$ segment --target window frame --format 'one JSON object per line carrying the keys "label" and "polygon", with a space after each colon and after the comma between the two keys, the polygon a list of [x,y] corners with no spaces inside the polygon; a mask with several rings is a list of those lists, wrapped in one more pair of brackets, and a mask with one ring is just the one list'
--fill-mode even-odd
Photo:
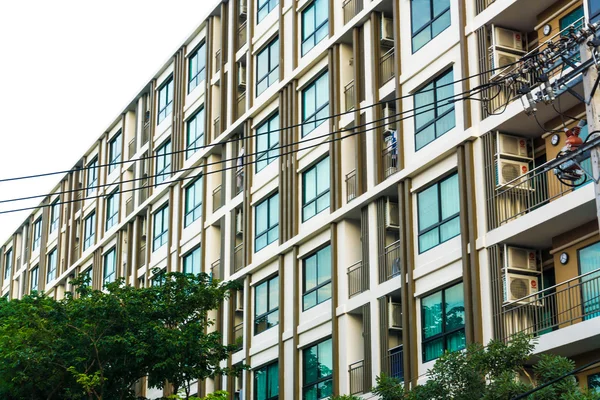
{"label": "window frame", "polygon": [[[328,85],[327,84],[328,89],[330,85],[329,78],[329,72],[327,68],[325,70],[317,74],[315,78],[302,89],[301,97],[302,105],[302,128],[301,137],[303,138],[315,130],[327,120],[329,119],[330,115],[329,104],[331,99],[329,97],[329,89],[327,96],[327,100],[325,103],[318,105],[318,100],[317,89],[319,80],[326,77]],[[307,94],[310,88],[314,88],[315,95],[314,98],[315,111],[309,116],[305,115],[306,109],[306,102]],[[318,114],[327,108],[327,117],[317,118]],[[305,128],[309,123],[314,123],[314,127],[310,130]]]}
{"label": "window frame", "polygon": [[[113,247],[103,255],[103,287],[106,287],[106,284],[114,282],[116,281],[117,268],[116,247]],[[109,274],[107,269],[108,265],[109,256],[112,256],[112,270],[110,274]]]}
{"label": "window frame", "polygon": [[[188,74],[188,95],[195,89],[201,85],[199,84],[206,80],[206,66],[207,62],[206,47],[206,42],[207,41],[203,40],[196,49],[192,52],[188,58],[188,66],[187,70]],[[195,59],[197,72],[193,75],[192,68],[192,63]],[[204,53],[204,65],[200,69],[200,61],[201,59],[200,54]]]}
{"label": "window frame", "polygon": [[[327,209],[331,207],[331,180],[329,175],[331,172],[330,157],[325,155],[325,157],[317,161],[311,166],[302,172],[302,223],[306,222]],[[318,186],[319,178],[320,174],[317,173],[318,168],[322,163],[326,163],[328,172],[327,177],[329,184],[328,189],[316,194],[316,196],[309,200],[306,197],[306,188],[307,174],[310,172],[315,171],[315,190]],[[328,205],[320,210],[318,209],[317,205],[318,201],[327,195],[329,198]],[[305,209],[309,206],[314,204],[315,213],[306,219]]]}
{"label": "window frame", "polygon": [[158,272],[154,274],[150,280],[150,286],[153,287],[159,287],[164,285],[166,281],[166,268],[163,268]]}
{"label": "window frame", "polygon": [[5,281],[10,278],[11,272],[12,274],[13,258],[13,250],[11,247],[4,255],[5,259],[4,270],[4,279]]}
{"label": "window frame", "polygon": [[[156,212],[153,213],[153,242],[152,240],[153,252],[154,252],[166,244],[168,240],[169,214],[168,216],[169,208],[169,204],[167,203],[159,208]],[[156,230],[157,224],[157,220],[159,213],[161,220],[161,227],[162,231],[158,235]],[[161,243],[157,246],[157,242]]]}
{"label": "window frame", "polygon": [[[320,289],[328,285],[332,285],[332,273],[331,244],[328,243],[308,255],[302,259],[302,311],[304,312],[314,307],[331,299],[333,294],[330,291],[330,296],[320,301],[318,295]],[[320,284],[318,283],[319,269],[319,253],[329,248],[330,256],[328,260],[329,264],[329,279]],[[316,259],[315,263],[316,273],[315,277],[316,281],[316,285],[307,291],[306,278],[307,277],[306,270],[306,261],[314,257]],[[317,294],[317,300],[315,304],[309,307],[306,307],[304,298],[314,292]]]}
{"label": "window frame", "polygon": [[[254,241],[255,253],[267,247],[271,244],[275,242],[279,237],[279,209],[278,212],[277,222],[271,226],[271,203],[277,196],[277,201],[279,205],[279,192],[274,193],[265,197],[265,199],[261,201],[254,206],[254,226],[255,230],[254,235]],[[258,209],[263,204],[267,204],[267,226],[266,230],[259,232],[257,231]],[[277,227],[278,234],[277,238],[269,242],[268,236],[269,232]],[[257,245],[258,239],[266,235],[267,241],[265,245],[259,248]]]}
{"label": "window frame", "polygon": [[[205,145],[205,118],[206,118],[204,105],[199,110],[194,113],[186,122],[186,160],[193,156],[199,149]],[[194,132],[194,138],[192,141],[190,135],[191,131],[192,133],[191,126],[193,122],[195,127]],[[197,133],[200,127],[201,132]],[[201,121],[197,121],[200,117]]]}
{"label": "window frame", "polygon": [[[439,115],[438,109],[442,107],[438,102],[442,101],[438,99],[438,82],[449,74],[452,74],[452,80],[454,77],[454,71],[453,66],[444,70],[428,81],[418,90],[413,94],[413,104],[416,104],[416,96],[420,94],[425,93],[423,89],[433,83],[433,87],[430,91],[433,95],[433,104],[436,104],[432,110],[426,109],[426,111],[433,111],[435,117],[419,128],[417,128],[417,120],[415,117],[414,122],[415,152],[421,150],[441,137],[456,127],[456,113],[454,116],[452,127],[443,132],[439,133],[437,131],[437,122],[452,113],[455,113],[455,106],[453,102],[449,108]],[[434,131],[434,138],[430,141],[420,146],[417,144],[417,135],[433,125]],[[454,94],[454,81],[449,85],[443,85],[439,87],[451,87]],[[425,108],[425,106],[420,106]]]}
{"label": "window frame", "polygon": [[[255,97],[258,97],[274,84],[279,81],[279,57],[280,50],[279,48],[280,44],[278,35],[271,40],[256,54],[256,93]],[[259,64],[260,57],[266,52],[267,56],[267,71],[265,75],[259,78]],[[277,46],[277,51],[279,56],[276,60],[273,60],[273,52],[274,46]],[[261,90],[260,89],[259,85],[266,80],[268,85]],[[276,78],[271,82],[271,75],[276,72],[277,70]],[[275,61],[276,65],[273,64]]]}
{"label": "window frame", "polygon": [[96,214],[95,210],[94,210],[84,217],[84,238],[82,250],[84,251],[86,250],[95,244],[96,228]]}
{"label": "window frame", "polygon": [[[47,261],[47,263],[48,267],[46,275],[46,283],[48,283],[56,279],[57,263],[57,249],[56,247],[50,251],[47,256],[48,263]],[[52,260],[54,260],[54,263],[52,263]]]}
{"label": "window frame", "polygon": [[[463,302],[463,309],[464,307],[464,281],[460,281],[442,287],[421,297],[420,300],[421,324],[421,354],[423,363],[429,362],[438,359],[439,356],[435,358],[426,360],[425,353],[425,345],[442,339],[443,345],[443,353],[448,351],[447,337],[452,335],[461,331],[466,335],[466,313],[463,317],[463,323],[462,327],[455,328],[446,332],[446,307],[445,305],[446,291],[462,284],[463,286],[462,296]],[[442,307],[441,324],[442,332],[427,338],[425,338],[424,325],[425,317],[423,307],[423,300],[441,292],[442,297],[441,300]],[[463,349],[458,349],[455,351],[459,351]]]}
{"label": "window frame", "polygon": [[[303,57],[307,54],[322,41],[329,36],[329,15],[330,13],[328,0],[314,0],[303,9],[300,14],[301,34],[301,44],[300,42],[301,56]],[[324,21],[317,26],[317,2],[321,1],[327,4],[327,16]],[[306,38],[306,32],[304,24],[304,16],[309,10],[313,12],[313,22],[314,28],[312,32]],[[322,28],[326,26],[327,24],[327,33],[324,37],[317,41],[316,38],[316,33]],[[304,49],[304,44],[310,40],[314,41],[309,48]]]}
{"label": "window frame", "polygon": [[[430,18],[427,23],[415,30],[413,26],[412,15],[413,17],[413,6],[414,0],[410,0],[410,4],[411,16],[410,20],[411,22],[411,50],[413,55],[418,51],[424,47],[443,32],[450,27],[452,23],[451,16],[451,1],[448,7],[443,10],[444,11],[439,12],[437,16],[433,15],[434,11],[433,0],[429,0],[429,10]],[[449,13],[450,24],[443,29],[434,36],[432,31],[433,23],[439,19],[447,13]],[[422,45],[419,48],[415,49],[414,38],[426,29],[430,29],[430,39]]]}
{"label": "window frame", "polygon": [[96,156],[86,166],[87,172],[86,197],[96,192],[98,184],[98,156]]}
{"label": "window frame", "polygon": [[36,265],[35,267],[30,270],[30,293],[34,292],[35,291],[39,291],[39,265]]}
{"label": "window frame", "polygon": [[32,252],[35,251],[40,248],[41,243],[42,227],[42,218],[40,215],[34,222],[33,228],[32,247]]}
{"label": "window frame", "polygon": [[[204,184],[203,175],[201,175],[191,183],[184,188],[184,228],[188,227],[193,223],[202,217],[203,213],[203,202]],[[188,209],[190,193],[193,193],[194,201],[193,207],[190,209]],[[196,185],[199,184],[200,191],[199,196],[197,192]],[[199,202],[197,202],[197,197],[199,198]]]}
{"label": "window frame", "polygon": [[[107,231],[114,226],[118,224],[120,208],[120,198],[118,190],[116,190],[109,194],[106,200],[106,214],[105,231]],[[113,213],[109,215],[109,213],[112,209]]]}
{"label": "window frame", "polygon": [[[279,368],[278,361],[274,361],[257,368],[253,370],[254,380],[254,400],[277,400],[279,397]],[[258,388],[258,372],[264,371],[266,378],[266,383],[265,388],[267,389],[264,397],[259,397]],[[270,396],[269,397],[270,379],[268,378],[273,378],[274,376],[277,382],[277,394]],[[273,367],[277,366],[277,373],[273,376],[270,372]]]}
{"label": "window frame", "polygon": [[50,223],[49,232],[50,234],[54,232],[58,227],[60,219],[60,201],[59,203],[60,198],[58,198],[53,202],[51,203],[50,212]]}
{"label": "window frame", "polygon": [[[458,193],[459,211],[456,213],[438,222],[427,227],[422,230],[420,226],[419,207],[419,195],[434,186],[438,186],[437,195],[437,206],[440,219],[442,215],[442,203],[441,192],[439,188],[440,184],[458,175],[458,171],[453,171],[443,176],[434,182],[422,188],[416,193],[417,199],[417,242],[419,254],[422,254],[433,249],[438,246],[460,235],[460,230],[459,228],[458,233],[442,241],[440,237],[439,228],[446,223],[460,216],[460,184]],[[438,244],[425,250],[421,250],[420,237],[423,235],[428,233],[434,229],[438,229]]]}
{"label": "window frame", "polygon": [[[328,341],[332,341],[331,337],[321,340],[313,344],[302,349],[302,399],[305,400],[306,392],[316,386],[318,391],[318,385],[333,379],[334,368],[335,366],[335,361],[332,366],[331,374],[323,377],[318,377],[315,381],[309,382],[306,381],[307,377],[307,364],[306,366],[307,357],[306,355],[309,350],[316,347],[317,357],[317,376],[320,375],[320,361],[319,350],[318,346]],[[331,343],[331,347],[332,351],[331,357],[333,360],[333,343]],[[330,397],[328,396],[326,397],[317,397],[320,399],[324,399]]]}
{"label": "window frame", "polygon": [[[171,165],[172,161],[171,146],[171,140],[169,139],[164,142],[156,149],[155,153],[156,157],[155,174],[155,187],[171,178]],[[162,165],[162,169],[159,170],[159,160]]]}
{"label": "window frame", "polygon": [[122,132],[120,129],[109,141],[109,159],[108,174],[110,175],[117,167],[122,160]]}
{"label": "window frame", "polygon": [[[261,171],[265,168],[279,157],[279,131],[280,127],[279,122],[280,122],[279,113],[277,112],[268,117],[255,129],[256,137],[256,159],[255,174]],[[263,149],[259,148],[259,135],[266,136],[267,149]],[[271,143],[272,135],[276,130],[276,143]],[[275,128],[270,125],[277,119],[277,127]],[[264,132],[260,132],[261,129],[266,126],[268,129]],[[270,154],[275,151],[278,153],[275,157]]]}
{"label": "window frame", "polygon": [[[194,248],[185,254],[184,254],[182,262],[182,272],[185,274],[191,274],[196,275],[202,272],[202,252],[201,245],[199,245]],[[195,273],[194,270],[196,269],[194,265],[194,256],[198,251],[198,260],[199,264],[198,268],[198,272]],[[186,263],[189,258],[192,262],[192,271],[187,273]]]}
{"label": "window frame", "polygon": [[[174,97],[173,94],[174,88],[173,77],[172,75],[166,79],[164,83],[158,88],[157,105],[158,112],[157,113],[157,124],[159,124],[163,121],[172,113],[173,101]],[[161,104],[164,95],[166,95],[164,107]]]}
{"label": "window frame", "polygon": [[[279,0],[263,0],[264,4],[261,5],[261,0],[257,0],[257,24],[258,24],[266,18],[275,8],[279,3]],[[266,6],[267,10],[266,14],[263,14],[261,19],[261,12]]]}
{"label": "window frame", "polygon": [[[254,287],[254,334],[255,336],[279,325],[279,299],[280,291],[279,276],[278,274],[265,279]],[[265,285],[266,285],[266,290],[267,300],[266,298],[267,311],[261,314],[257,314],[258,304],[258,288]],[[277,306],[272,309],[270,308],[271,286],[276,279],[277,291]],[[277,323],[270,326],[268,326],[268,316],[277,313]],[[260,325],[264,322],[267,326],[261,330]]]}

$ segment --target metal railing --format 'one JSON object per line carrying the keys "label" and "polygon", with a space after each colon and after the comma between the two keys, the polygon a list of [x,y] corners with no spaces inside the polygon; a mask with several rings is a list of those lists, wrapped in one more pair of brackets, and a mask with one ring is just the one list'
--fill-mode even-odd
{"label": "metal railing", "polygon": [[393,145],[388,145],[382,152],[383,166],[384,180],[398,171],[398,149],[397,144]]}
{"label": "metal railing", "polygon": [[135,136],[129,143],[128,147],[128,151],[129,159],[133,158],[136,152],[136,143],[137,139]]}
{"label": "metal railing", "polygon": [[132,213],[133,209],[133,195],[127,199],[126,202],[126,216],[128,216]]}
{"label": "metal railing", "polygon": [[355,108],[355,87],[354,80],[351,80],[344,88],[344,95],[345,101],[346,111],[349,111]]}
{"label": "metal railing", "polygon": [[497,0],[476,0],[476,13],[478,14],[480,13],[496,1]]}
{"label": "metal railing", "polygon": [[354,169],[345,176],[346,187],[347,201],[348,202],[356,198],[357,194],[357,186],[358,186],[356,169]]}
{"label": "metal railing", "polygon": [[149,189],[148,185],[149,183],[148,179],[145,179],[141,181],[140,192],[140,204],[146,201],[149,195]]}
{"label": "metal railing", "polygon": [[364,275],[362,267],[362,260],[349,267],[347,271],[348,281],[348,289],[349,297],[353,297],[353,296],[363,292],[366,288],[365,289]]}
{"label": "metal railing", "polygon": [[148,143],[150,134],[150,121],[146,121],[144,124],[144,126],[142,132],[142,146]]}
{"label": "metal railing", "polygon": [[538,292],[503,305],[501,321],[504,325],[504,337],[507,339],[520,332],[536,336],[600,316],[600,268],[542,290]]}
{"label": "metal railing", "polygon": [[73,253],[73,261],[74,261],[78,260],[80,256],[79,249],[79,244],[77,244],[74,246]]}
{"label": "metal railing", "polygon": [[244,92],[240,94],[237,100],[237,118],[239,118],[245,113],[246,109],[246,93],[244,90]]}
{"label": "metal railing", "polygon": [[400,274],[401,271],[400,266],[400,242],[399,240],[385,247],[385,250],[383,255],[384,259],[382,265],[384,269],[383,276],[388,280]]}
{"label": "metal railing", "polygon": [[242,350],[243,346],[243,323],[240,323],[234,327],[233,338],[234,339],[232,344],[236,344],[236,351]]}
{"label": "metal railing", "polygon": [[237,195],[242,192],[244,185],[244,174],[243,169],[239,168],[236,171],[235,191],[235,195]]}
{"label": "metal railing", "polygon": [[350,390],[350,395],[352,395],[364,393],[364,360],[361,360],[350,365],[348,370],[349,374]]}
{"label": "metal railing", "polygon": [[247,23],[246,21],[242,23],[238,29],[238,46],[237,50],[241,49],[246,43],[247,41]]}
{"label": "metal railing", "polygon": [[386,52],[380,59],[380,68],[381,84],[382,86],[390,80],[395,77],[394,58],[394,49],[392,48]]}
{"label": "metal railing", "polygon": [[220,208],[223,206],[222,195],[222,185],[219,185],[214,189],[212,194],[213,208],[213,212],[215,212]]}
{"label": "metal railing", "polygon": [[215,72],[219,72],[221,68],[221,49],[218,49],[215,53]]}
{"label": "metal railing", "polygon": [[240,270],[244,267],[243,258],[243,247],[244,249],[243,243],[239,243],[241,244],[236,245],[234,249],[234,272],[236,272]]}
{"label": "metal railing", "polygon": [[403,365],[403,346],[401,345],[388,350],[388,353],[384,356],[382,368],[386,375],[396,378],[402,381],[404,380]]}
{"label": "metal railing", "polygon": [[216,259],[211,265],[211,270],[210,268],[212,278],[214,279],[221,280],[225,277],[223,277],[221,259]]}
{"label": "metal railing", "polygon": [[138,252],[138,264],[137,262],[138,268],[139,268],[145,265],[146,261],[146,246],[144,243],[140,248]]}
{"label": "metal railing", "polygon": [[213,137],[216,138],[221,133],[220,130],[220,117],[216,117],[213,122]]}
{"label": "metal railing", "polygon": [[344,17],[344,24],[346,24],[354,17],[363,10],[363,0],[345,0],[342,5]]}

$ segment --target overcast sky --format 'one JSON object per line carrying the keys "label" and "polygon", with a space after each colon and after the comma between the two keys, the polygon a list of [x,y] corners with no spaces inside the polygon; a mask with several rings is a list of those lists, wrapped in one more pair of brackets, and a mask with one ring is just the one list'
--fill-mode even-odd
{"label": "overcast sky", "polygon": [[[81,156],[201,22],[216,0],[1,0],[0,5],[0,178],[70,169]],[[46,193],[59,182],[61,174],[49,177],[20,181],[16,183],[0,183],[0,200]],[[0,214],[0,246],[30,213]],[[31,201],[0,204],[0,211],[37,205],[41,199]]]}

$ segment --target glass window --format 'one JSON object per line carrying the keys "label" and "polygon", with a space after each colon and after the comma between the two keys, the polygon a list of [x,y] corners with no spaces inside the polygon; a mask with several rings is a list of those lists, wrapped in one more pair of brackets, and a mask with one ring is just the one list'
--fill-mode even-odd
{"label": "glass window", "polygon": [[578,255],[579,273],[583,275],[594,271],[598,271],[581,278],[581,294],[584,320],[600,317],[600,288],[598,284],[600,277],[600,241],[594,244],[578,250]]}
{"label": "glass window", "polygon": [[257,153],[256,172],[260,171],[277,158],[279,151],[278,147],[279,143],[279,114],[275,114],[259,126],[256,130],[256,149]]}
{"label": "glass window", "polygon": [[303,174],[303,205],[302,214],[303,222],[308,220],[325,209],[329,208],[330,204],[330,184],[329,161],[329,157],[326,157],[305,172]]}
{"label": "glass window", "polygon": [[331,298],[331,248],[329,245],[303,260],[303,312]]}
{"label": "glass window", "polygon": [[446,99],[454,97],[453,80],[453,70],[451,69],[435,79],[419,91],[414,96],[414,104],[417,114],[414,119],[415,123],[415,146],[417,151],[455,127],[455,120],[454,103],[447,103]]}
{"label": "glass window", "polygon": [[466,344],[465,335],[464,297],[463,282],[435,293],[421,299],[422,331],[422,350],[423,362],[427,362],[435,359],[439,357],[446,351],[452,352],[453,351],[464,349]]}
{"label": "glass window", "polygon": [[191,93],[201,82],[205,80],[206,72],[206,48],[205,43],[202,43],[198,49],[189,57],[188,62],[188,93]]}
{"label": "glass window", "polygon": [[104,285],[114,282],[116,277],[116,251],[114,247],[110,251],[105,254],[104,259],[103,282]]}
{"label": "glass window", "polygon": [[39,248],[41,240],[41,238],[42,218],[40,217],[34,222],[33,231],[32,251],[34,251]]}
{"label": "glass window", "polygon": [[448,177],[419,192],[417,196],[418,204],[419,252],[422,253],[460,234],[460,223],[459,219],[460,209],[460,200],[458,178],[456,173]]}
{"label": "glass window", "polygon": [[203,180],[201,176],[185,188],[185,220],[184,224],[186,228],[193,222],[200,218],[202,214],[203,188]]}
{"label": "glass window", "polygon": [[279,199],[278,194],[276,194],[262,202],[255,207],[255,252],[260,250],[269,244],[278,239]]}
{"label": "glass window", "polygon": [[112,227],[118,223],[119,205],[119,192],[115,192],[110,194],[106,202],[106,226],[105,230],[108,231]]}
{"label": "glass window", "polygon": [[159,124],[172,112],[173,94],[173,79],[171,76],[168,81],[159,88],[158,101],[158,118],[157,120]]}
{"label": "glass window", "polygon": [[95,244],[96,220],[95,210],[87,216],[84,221],[84,236],[83,251]]}
{"label": "glass window", "polygon": [[10,249],[6,252],[5,257],[4,277],[4,281],[10,278],[12,270],[12,249]]}
{"label": "glass window", "polygon": [[59,198],[58,198],[52,203],[50,211],[50,233],[54,232],[58,227],[59,223],[60,213],[60,207]]}
{"label": "glass window", "polygon": [[594,374],[588,375],[587,380],[587,385],[588,389],[593,393],[597,393],[600,394],[600,373],[598,373]]}
{"label": "glass window", "polygon": [[31,270],[30,275],[30,293],[31,293],[38,290],[39,284],[39,267],[37,266]]}
{"label": "glass window", "polygon": [[86,197],[92,194],[96,191],[96,187],[98,184],[98,170],[97,166],[98,162],[97,158],[88,164],[87,169],[87,186]]}
{"label": "glass window", "polygon": [[447,28],[449,27],[451,22],[450,11],[450,0],[411,0],[412,45],[413,54]]}
{"label": "glass window", "polygon": [[192,274],[196,275],[202,272],[201,247],[197,247],[188,254],[184,256],[183,263],[183,273],[188,274]]}
{"label": "glass window", "polygon": [[278,0],[258,0],[257,21],[257,23],[260,23],[271,11],[275,9],[279,2]]}
{"label": "glass window", "polygon": [[204,135],[205,113],[204,108],[202,108],[188,121],[187,126],[187,144],[186,159],[188,159],[204,145]]}
{"label": "glass window", "polygon": [[329,31],[328,22],[328,0],[316,0],[302,11],[302,56],[306,54],[323,39],[328,36]]}
{"label": "glass window", "polygon": [[279,324],[279,315],[278,311],[279,301],[279,280],[278,276],[276,276],[256,286],[255,291],[255,321],[254,325],[255,329],[255,335]]}
{"label": "glass window", "polygon": [[166,270],[163,269],[154,275],[151,280],[151,286],[161,286],[165,283],[166,277]]}
{"label": "glass window", "polygon": [[256,96],[260,95],[263,92],[271,85],[278,81],[279,77],[279,39],[277,38],[271,42],[262,50],[257,54],[257,71]]}
{"label": "glass window", "polygon": [[56,278],[57,262],[57,249],[55,248],[48,254],[47,259],[47,276],[46,283],[50,282]]}
{"label": "glass window", "polygon": [[321,125],[329,116],[329,86],[328,73],[325,72],[302,91],[302,120],[303,124],[302,129],[302,138],[312,131],[317,127]]}
{"label": "glass window", "polygon": [[332,339],[328,339],[309,348],[303,350],[303,400],[313,400],[329,398],[333,394],[332,385],[333,364],[332,343]]}
{"label": "glass window", "polygon": [[92,284],[93,272],[93,268],[91,265],[88,269],[83,272],[82,273],[83,276],[88,279],[87,284],[89,286],[93,285]]}
{"label": "glass window", "polygon": [[279,390],[278,373],[279,375],[278,363],[276,362],[258,369],[254,371],[255,393],[254,400],[274,400],[278,399]]}
{"label": "glass window", "polygon": [[169,209],[168,204],[157,211],[154,215],[153,224],[154,224],[153,231],[153,251],[155,251],[162,246],[167,243],[168,235],[169,214]]}
{"label": "glass window", "polygon": [[116,169],[121,161],[122,145],[122,135],[120,130],[109,142],[109,163],[108,172],[109,174]]}
{"label": "glass window", "polygon": [[170,177],[171,169],[171,142],[172,141],[168,140],[161,146],[156,150],[156,162],[155,185],[162,183]]}

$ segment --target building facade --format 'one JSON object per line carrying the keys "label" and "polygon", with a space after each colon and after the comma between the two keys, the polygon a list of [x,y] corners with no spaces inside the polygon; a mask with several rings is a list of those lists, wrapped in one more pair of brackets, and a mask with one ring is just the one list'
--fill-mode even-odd
{"label": "building facade", "polygon": [[[158,283],[162,271],[205,272],[218,279],[237,280],[244,286],[213,315],[226,343],[240,344],[227,364],[245,363],[252,368],[236,378],[220,377],[193,385],[200,395],[222,388],[240,399],[321,399],[333,394],[365,394],[366,399],[380,373],[396,376],[411,385],[424,381],[426,372],[444,351],[460,350],[468,343],[504,339],[521,330],[539,336],[536,351],[566,354],[582,365],[600,354],[600,246],[593,185],[565,186],[543,165],[556,157],[568,129],[585,117],[585,105],[570,92],[583,93],[583,83],[575,78],[552,105],[539,105],[535,116],[528,116],[509,86],[487,86],[475,96],[486,101],[462,100],[464,96],[498,79],[498,68],[510,64],[570,27],[598,17],[599,0],[228,0],[219,3],[199,20],[199,27],[122,112],[14,234],[0,246],[1,295],[16,299],[37,290],[59,299],[70,289],[68,281],[78,274],[89,274],[96,289],[120,277],[138,288]],[[600,369],[578,374],[581,386],[600,387]],[[163,394],[141,383],[139,392],[151,398]],[[557,66],[562,75],[569,66]]]}

